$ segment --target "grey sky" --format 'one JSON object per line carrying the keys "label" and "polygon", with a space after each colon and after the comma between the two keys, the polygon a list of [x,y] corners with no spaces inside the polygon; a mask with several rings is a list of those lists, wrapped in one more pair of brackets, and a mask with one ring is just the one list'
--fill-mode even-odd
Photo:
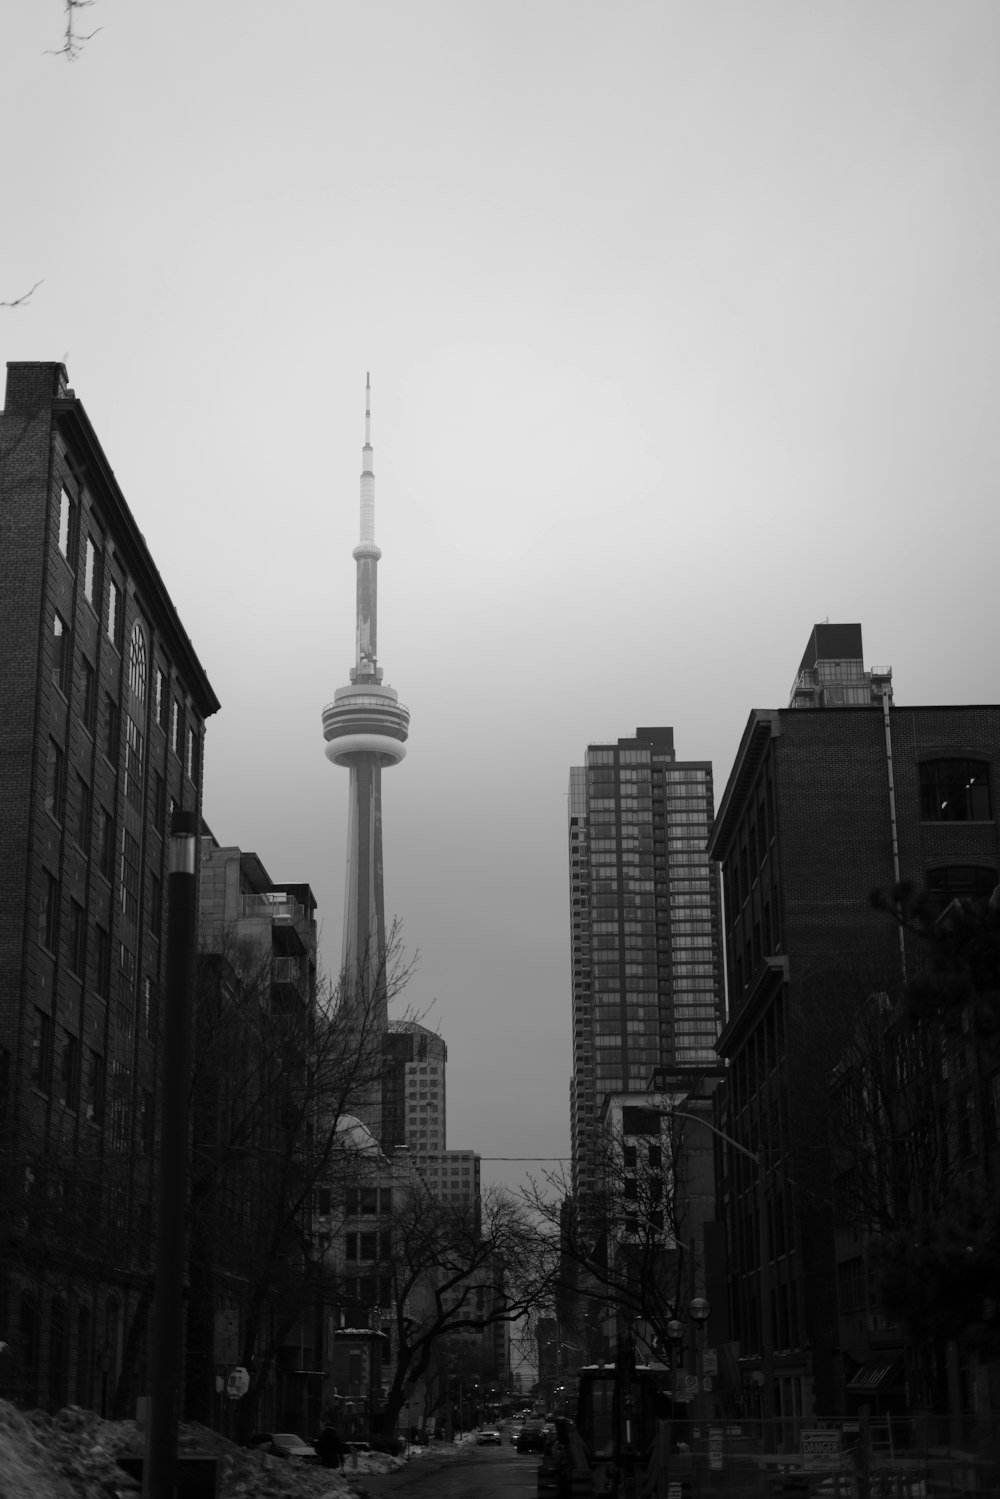
{"label": "grey sky", "polygon": [[339,955],[348,777],[324,761],[320,712],[353,663],[354,564],[366,370],[372,371],[381,664],[413,714],[408,758],[384,777],[386,900],[422,957],[411,998],[449,1042],[449,1144],[494,1156],[568,1152],[570,1040],[565,790],[587,742],[669,722],[682,758],[712,758],[720,794],[750,708],[783,704],[811,626],[825,617],[863,622],[867,662],[894,666],[897,703],[996,701],[1000,309],[1000,5],[984,3],[603,3],[402,3],[97,0],[81,21],[102,28],[72,66],[43,53],[62,39],[59,0],[9,0],[0,19],[0,117],[5,145],[0,301],[45,278],[28,305],[0,312],[4,359],[64,359],[222,703],[207,742],[205,813],[218,838],[257,851],[275,879],[308,880],[319,898],[328,963]]}

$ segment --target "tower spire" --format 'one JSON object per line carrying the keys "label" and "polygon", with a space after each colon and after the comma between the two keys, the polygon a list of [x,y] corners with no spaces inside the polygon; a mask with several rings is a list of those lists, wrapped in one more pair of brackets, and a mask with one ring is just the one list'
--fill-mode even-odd
{"label": "tower spire", "polygon": [[[361,514],[360,519],[360,541],[362,545],[374,546],[374,488],[373,451],[371,441],[371,395],[370,372],[366,377],[365,410],[365,438],[362,455],[363,463],[360,485]],[[376,548],[376,559],[381,555]],[[353,555],[358,558],[357,548]]]}
{"label": "tower spire", "polygon": [[[365,436],[360,486],[361,536],[353,551],[357,572],[356,652],[349,685],[336,690],[334,700],[322,710],[326,758],[350,772],[347,867],[341,972],[356,1005],[369,1010],[368,1023],[383,1033],[387,1026],[387,995],[383,969],[386,947],[382,859],[381,774],[405,756],[410,711],[399,701],[395,689],[383,684],[383,673],[377,659],[377,567],[381,552],[374,539],[374,479],[371,437],[371,373],[366,373]],[[377,1100],[373,1094],[364,1108],[379,1134]]]}

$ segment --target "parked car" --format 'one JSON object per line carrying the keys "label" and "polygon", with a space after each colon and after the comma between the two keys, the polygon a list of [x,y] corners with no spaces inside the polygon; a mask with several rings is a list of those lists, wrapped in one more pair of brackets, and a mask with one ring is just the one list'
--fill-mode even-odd
{"label": "parked car", "polygon": [[501,1434],[498,1428],[492,1427],[482,1427],[478,1433],[477,1438],[477,1445],[501,1445]]}
{"label": "parked car", "polygon": [[315,1447],[294,1433],[278,1432],[280,1433],[260,1433],[251,1438],[250,1444],[272,1455],[290,1459],[317,1462],[318,1458]]}

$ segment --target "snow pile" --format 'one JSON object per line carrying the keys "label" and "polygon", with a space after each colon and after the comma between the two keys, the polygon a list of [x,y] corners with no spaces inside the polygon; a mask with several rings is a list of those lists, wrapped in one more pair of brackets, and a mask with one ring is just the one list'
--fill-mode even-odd
{"label": "snow pile", "polygon": [[[38,1411],[24,1412],[0,1400],[0,1496],[4,1499],[112,1499],[119,1490],[127,1494],[130,1481],[116,1461],[118,1454],[142,1455],[144,1437],[135,1422],[105,1422],[93,1412],[76,1407],[65,1407],[54,1416]],[[357,1478],[367,1472],[383,1472],[403,1465],[402,1459],[376,1453],[359,1453],[358,1466],[340,1472],[309,1464],[301,1464],[240,1447],[205,1427],[185,1424],[179,1432],[179,1452],[219,1455],[221,1462],[219,1499],[349,1499],[357,1499]]]}

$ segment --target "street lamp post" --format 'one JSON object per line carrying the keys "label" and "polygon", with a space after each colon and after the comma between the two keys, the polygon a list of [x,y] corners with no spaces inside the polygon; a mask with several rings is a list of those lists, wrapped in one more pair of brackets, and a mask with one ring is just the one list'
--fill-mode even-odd
{"label": "street lamp post", "polygon": [[758,1227],[759,1286],[762,1372],[763,1378],[763,1412],[762,1445],[765,1433],[773,1427],[773,1361],[774,1355],[767,1254],[768,1249],[764,1168],[762,1151],[754,1152],[701,1116],[669,1107],[663,1111],[669,1117],[683,1118],[702,1125],[737,1152],[751,1160],[756,1168],[756,1184]]}
{"label": "street lamp post", "polygon": [[711,1308],[708,1300],[702,1297],[695,1297],[689,1304],[688,1313],[695,1325],[695,1372],[698,1383],[698,1393],[696,1397],[696,1410],[700,1419],[702,1408],[707,1411],[709,1403],[702,1398],[705,1392],[705,1349],[706,1327]]}

